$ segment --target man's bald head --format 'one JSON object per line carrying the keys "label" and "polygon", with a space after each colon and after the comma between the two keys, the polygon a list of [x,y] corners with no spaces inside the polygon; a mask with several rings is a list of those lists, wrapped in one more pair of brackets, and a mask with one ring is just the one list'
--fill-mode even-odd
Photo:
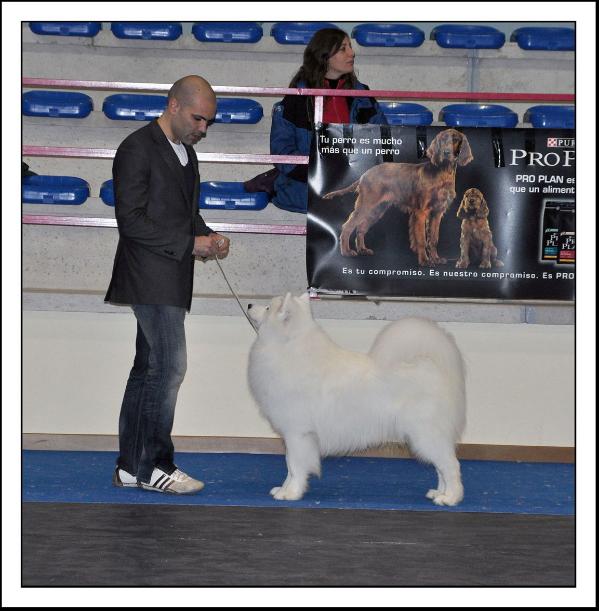
{"label": "man's bald head", "polygon": [[180,79],[173,84],[168,94],[167,106],[162,116],[158,119],[158,123],[168,138],[175,143],[182,142],[193,145],[206,135],[208,127],[214,120],[216,112],[216,96],[210,84],[202,77],[195,75],[190,75]]}
{"label": "man's bald head", "polygon": [[195,75],[189,75],[178,80],[174,83],[168,93],[168,102],[175,98],[179,104],[183,106],[188,106],[198,99],[211,102],[216,100],[216,96],[210,84],[202,77]]}

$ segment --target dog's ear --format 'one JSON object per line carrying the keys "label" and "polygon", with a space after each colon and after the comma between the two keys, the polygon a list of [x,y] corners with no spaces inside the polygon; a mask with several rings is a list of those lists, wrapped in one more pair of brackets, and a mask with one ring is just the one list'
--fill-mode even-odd
{"label": "dog's ear", "polygon": [[481,192],[480,194],[480,205],[477,210],[476,214],[477,218],[487,218],[489,214],[489,209],[486,201]]}
{"label": "dog's ear", "polygon": [[429,146],[426,151],[426,157],[428,157],[433,165],[437,166],[440,162],[439,147],[440,137],[443,132],[440,132],[431,142]]}
{"label": "dog's ear", "polygon": [[463,219],[467,217],[466,208],[466,193],[465,193],[462,199],[456,215],[459,219]]}
{"label": "dog's ear", "polygon": [[474,159],[471,150],[468,140],[464,134],[460,133],[461,139],[460,151],[458,155],[457,163],[462,166],[466,165]]}
{"label": "dog's ear", "polygon": [[279,311],[277,315],[282,321],[286,321],[289,319],[290,311],[291,297],[291,293],[289,292],[284,296],[283,302]]}
{"label": "dog's ear", "polygon": [[308,292],[306,292],[301,295],[295,298],[295,301],[301,309],[305,312],[311,312],[310,296]]}

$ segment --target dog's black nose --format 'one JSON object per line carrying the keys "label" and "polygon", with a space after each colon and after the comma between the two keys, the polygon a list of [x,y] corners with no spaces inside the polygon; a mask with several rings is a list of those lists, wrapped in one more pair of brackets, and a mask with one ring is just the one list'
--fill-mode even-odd
{"label": "dog's black nose", "polygon": [[253,306],[254,305],[250,303],[249,305],[248,303],[247,309],[250,310]]}

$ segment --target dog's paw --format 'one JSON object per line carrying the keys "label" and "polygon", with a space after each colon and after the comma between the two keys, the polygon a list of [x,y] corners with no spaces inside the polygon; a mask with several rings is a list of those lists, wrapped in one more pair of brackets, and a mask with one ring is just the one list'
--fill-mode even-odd
{"label": "dog's paw", "polygon": [[276,487],[271,490],[270,494],[272,495],[275,500],[285,500],[292,501],[299,500],[303,497],[303,492],[292,487]]}
{"label": "dog's paw", "polygon": [[439,490],[435,489],[430,489],[426,494],[426,498],[433,500],[438,496],[442,494]]}
{"label": "dog's paw", "polygon": [[[427,497],[432,499],[434,504],[441,506],[454,506],[458,504],[463,498],[463,494],[441,493],[432,490],[427,493]],[[432,492],[436,492],[436,495],[428,496]]]}

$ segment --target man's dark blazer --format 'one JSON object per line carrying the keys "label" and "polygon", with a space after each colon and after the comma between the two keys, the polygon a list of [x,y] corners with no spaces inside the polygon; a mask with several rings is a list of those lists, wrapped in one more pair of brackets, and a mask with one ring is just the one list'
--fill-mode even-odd
{"label": "man's dark blazer", "polygon": [[113,178],[115,198],[115,212],[119,233],[119,238],[110,285],[104,300],[118,304],[152,305],[157,304],[178,306],[190,309],[192,296],[194,259],[192,255],[194,236],[207,235],[213,232],[204,222],[198,211],[199,173],[196,153],[191,146],[185,145],[195,178],[193,195],[190,199],[183,166],[158,123],[154,121],[128,136],[118,148],[113,165]]}

